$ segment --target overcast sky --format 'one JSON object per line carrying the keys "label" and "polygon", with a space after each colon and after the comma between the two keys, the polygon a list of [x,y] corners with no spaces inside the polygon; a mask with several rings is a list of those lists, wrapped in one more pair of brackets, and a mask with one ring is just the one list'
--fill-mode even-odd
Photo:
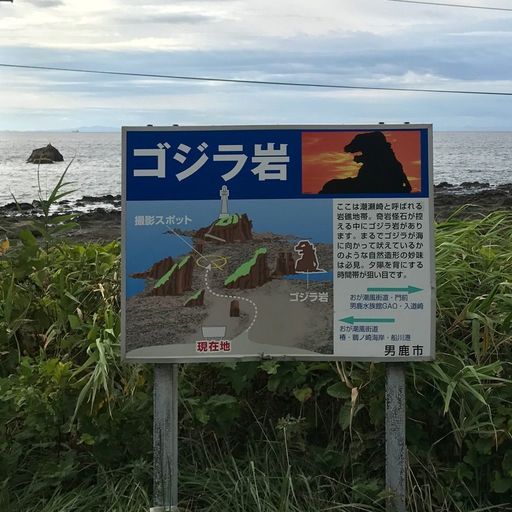
{"label": "overcast sky", "polygon": [[[129,72],[350,85],[455,89],[512,92],[512,12],[470,9],[401,3],[387,0],[77,0],[16,0],[12,3],[0,2],[0,63],[68,67]],[[438,130],[512,130],[512,97],[349,90],[333,90],[118,77],[47,71],[0,68],[0,130],[62,130],[94,125],[117,127],[124,125],[215,124],[294,124],[404,122],[433,123]],[[449,0],[454,3],[511,8],[511,0]]]}

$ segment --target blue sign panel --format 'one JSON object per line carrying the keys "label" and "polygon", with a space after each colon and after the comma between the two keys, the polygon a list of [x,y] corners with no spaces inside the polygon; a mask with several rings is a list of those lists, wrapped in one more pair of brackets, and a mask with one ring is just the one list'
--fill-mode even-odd
{"label": "blue sign panel", "polygon": [[[386,197],[405,194],[417,197],[428,197],[428,128],[406,128],[365,131],[350,129],[270,129],[266,128],[220,129],[126,130],[125,160],[126,164],[126,200],[184,200],[217,199],[220,187],[227,185],[233,195],[240,199],[323,197],[344,195],[352,197]],[[332,179],[357,179],[357,158],[365,158],[365,152],[381,161],[373,170],[368,163],[359,166],[360,183],[347,181],[345,189],[323,188],[324,184]],[[411,189],[401,187],[403,181],[410,183]],[[400,154],[406,155],[407,160],[400,162]],[[316,189],[307,187],[312,183],[317,183]],[[365,166],[368,168],[364,184]]]}
{"label": "blue sign panel", "polygon": [[433,331],[434,272],[433,265],[431,127],[427,125],[214,127],[128,127],[123,129],[123,286],[122,299],[123,353],[126,360],[150,362],[254,360],[264,357],[310,360],[348,359],[352,360],[405,361],[432,359],[434,354]]}

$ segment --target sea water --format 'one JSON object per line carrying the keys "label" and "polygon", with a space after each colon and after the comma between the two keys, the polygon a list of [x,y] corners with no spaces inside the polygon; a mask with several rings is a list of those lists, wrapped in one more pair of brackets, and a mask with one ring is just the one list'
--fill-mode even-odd
{"label": "sea water", "polygon": [[[117,195],[121,193],[121,133],[35,132],[0,132],[0,205],[13,201],[14,196],[18,202],[32,202],[41,190],[43,197],[51,190],[70,161],[74,158],[66,177],[74,191],[67,199],[78,199],[84,196],[102,196],[108,194]],[[434,183],[447,182],[454,184],[477,181],[483,183],[488,182],[491,186],[512,182],[512,132],[434,132]],[[64,162],[40,166],[38,175],[38,165],[25,163],[32,150],[50,143],[64,155]]]}

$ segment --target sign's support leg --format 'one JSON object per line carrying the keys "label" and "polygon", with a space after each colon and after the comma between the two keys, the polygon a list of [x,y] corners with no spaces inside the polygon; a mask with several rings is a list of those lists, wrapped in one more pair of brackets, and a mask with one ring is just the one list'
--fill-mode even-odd
{"label": "sign's support leg", "polygon": [[178,363],[170,364],[156,364],[154,370],[154,412],[153,435],[153,459],[154,463],[153,476],[153,500],[154,506],[150,512],[158,512],[177,511],[178,499]]}
{"label": "sign's support leg", "polygon": [[405,377],[405,369],[403,364],[386,364],[386,373],[385,409],[386,447],[386,488],[394,494],[387,502],[387,512],[406,512],[406,482],[407,470],[406,447],[406,434],[405,430],[406,422]]}

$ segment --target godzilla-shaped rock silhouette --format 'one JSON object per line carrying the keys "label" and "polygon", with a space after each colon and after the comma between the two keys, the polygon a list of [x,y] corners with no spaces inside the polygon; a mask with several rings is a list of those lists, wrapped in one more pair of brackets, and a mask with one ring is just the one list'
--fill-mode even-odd
{"label": "godzilla-shaped rock silhouette", "polygon": [[380,131],[358,133],[352,141],[344,147],[344,152],[354,154],[354,161],[362,165],[359,170],[357,176],[353,178],[333,179],[325,183],[319,193],[324,194],[359,193],[410,193],[412,189],[402,165],[396,157],[391,145],[387,140],[385,134]]}
{"label": "godzilla-shaped rock silhouette", "polygon": [[319,264],[317,256],[316,249],[315,245],[307,240],[302,240],[294,246],[294,250],[299,254],[299,259],[295,263],[295,268],[296,272],[323,272],[323,270],[319,268]]}
{"label": "godzilla-shaped rock silhouette", "polygon": [[224,283],[225,287],[243,289],[255,288],[261,286],[270,280],[270,272],[267,263],[267,248],[261,248],[256,250],[252,258],[241,265],[227,278]]}
{"label": "godzilla-shaped rock silhouette", "polygon": [[242,242],[252,240],[252,222],[246,214],[234,214],[216,221],[208,227],[201,228],[195,232],[194,238],[216,243],[223,243]]}
{"label": "godzilla-shaped rock silhouette", "polygon": [[41,148],[34,149],[31,154],[27,160],[27,163],[42,164],[50,164],[56,162],[60,162],[64,160],[62,155],[55,147],[50,144],[46,146]]}

